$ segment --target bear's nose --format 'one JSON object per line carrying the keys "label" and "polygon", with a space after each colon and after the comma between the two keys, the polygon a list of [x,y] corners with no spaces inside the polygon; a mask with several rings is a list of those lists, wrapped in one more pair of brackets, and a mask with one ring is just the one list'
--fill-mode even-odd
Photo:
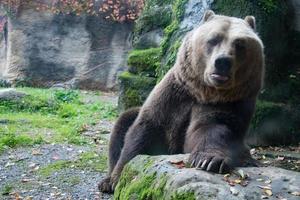
{"label": "bear's nose", "polygon": [[218,72],[224,73],[228,73],[231,68],[232,64],[231,58],[230,57],[222,56],[224,57],[220,57],[215,60],[215,68],[216,68]]}

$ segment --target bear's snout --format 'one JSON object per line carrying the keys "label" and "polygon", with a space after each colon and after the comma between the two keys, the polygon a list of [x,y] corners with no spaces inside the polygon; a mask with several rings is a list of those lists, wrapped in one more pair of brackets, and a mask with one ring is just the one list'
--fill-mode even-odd
{"label": "bear's snout", "polygon": [[218,58],[215,61],[215,65],[216,73],[222,75],[228,75],[231,69],[232,65],[232,61],[231,57],[226,56],[222,56]]}

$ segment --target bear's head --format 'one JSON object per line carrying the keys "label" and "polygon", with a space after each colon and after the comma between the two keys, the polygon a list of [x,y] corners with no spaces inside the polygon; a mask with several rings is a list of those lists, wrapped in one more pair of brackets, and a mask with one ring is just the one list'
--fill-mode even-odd
{"label": "bear's head", "polygon": [[[225,101],[232,99],[237,99],[241,96],[246,96],[251,94],[255,96],[261,88],[264,71],[264,59],[263,46],[262,42],[255,32],[255,18],[249,15],[244,19],[219,15],[215,15],[213,11],[207,11],[205,14],[199,27],[187,34],[179,51],[177,62],[181,68],[180,73],[185,75],[184,79],[193,84],[194,89],[205,90],[206,96],[217,96]],[[219,101],[215,99],[214,101]]]}

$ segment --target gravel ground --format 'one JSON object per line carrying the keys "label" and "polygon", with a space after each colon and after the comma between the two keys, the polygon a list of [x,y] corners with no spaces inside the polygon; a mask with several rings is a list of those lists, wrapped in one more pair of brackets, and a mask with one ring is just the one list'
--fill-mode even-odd
{"label": "gravel ground", "polygon": [[[48,145],[36,146],[32,148],[21,148],[14,150],[9,150],[0,156],[0,174],[1,192],[0,199],[31,199],[35,200],[46,199],[110,199],[112,196],[100,194],[97,190],[97,182],[106,174],[95,171],[73,168],[66,168],[57,171],[46,177],[44,177],[37,172],[42,168],[52,163],[59,161],[75,161],[83,153],[92,151],[91,147],[77,146],[65,144],[56,144],[54,145]],[[11,187],[8,194],[4,194],[8,187]]]}

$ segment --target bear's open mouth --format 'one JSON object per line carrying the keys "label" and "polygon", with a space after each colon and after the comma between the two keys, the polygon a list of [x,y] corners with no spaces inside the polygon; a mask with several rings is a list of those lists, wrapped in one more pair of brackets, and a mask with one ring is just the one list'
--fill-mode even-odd
{"label": "bear's open mouth", "polygon": [[212,76],[211,77],[215,80],[219,82],[225,82],[230,79],[229,78],[228,76],[227,76],[214,73],[210,75]]}

